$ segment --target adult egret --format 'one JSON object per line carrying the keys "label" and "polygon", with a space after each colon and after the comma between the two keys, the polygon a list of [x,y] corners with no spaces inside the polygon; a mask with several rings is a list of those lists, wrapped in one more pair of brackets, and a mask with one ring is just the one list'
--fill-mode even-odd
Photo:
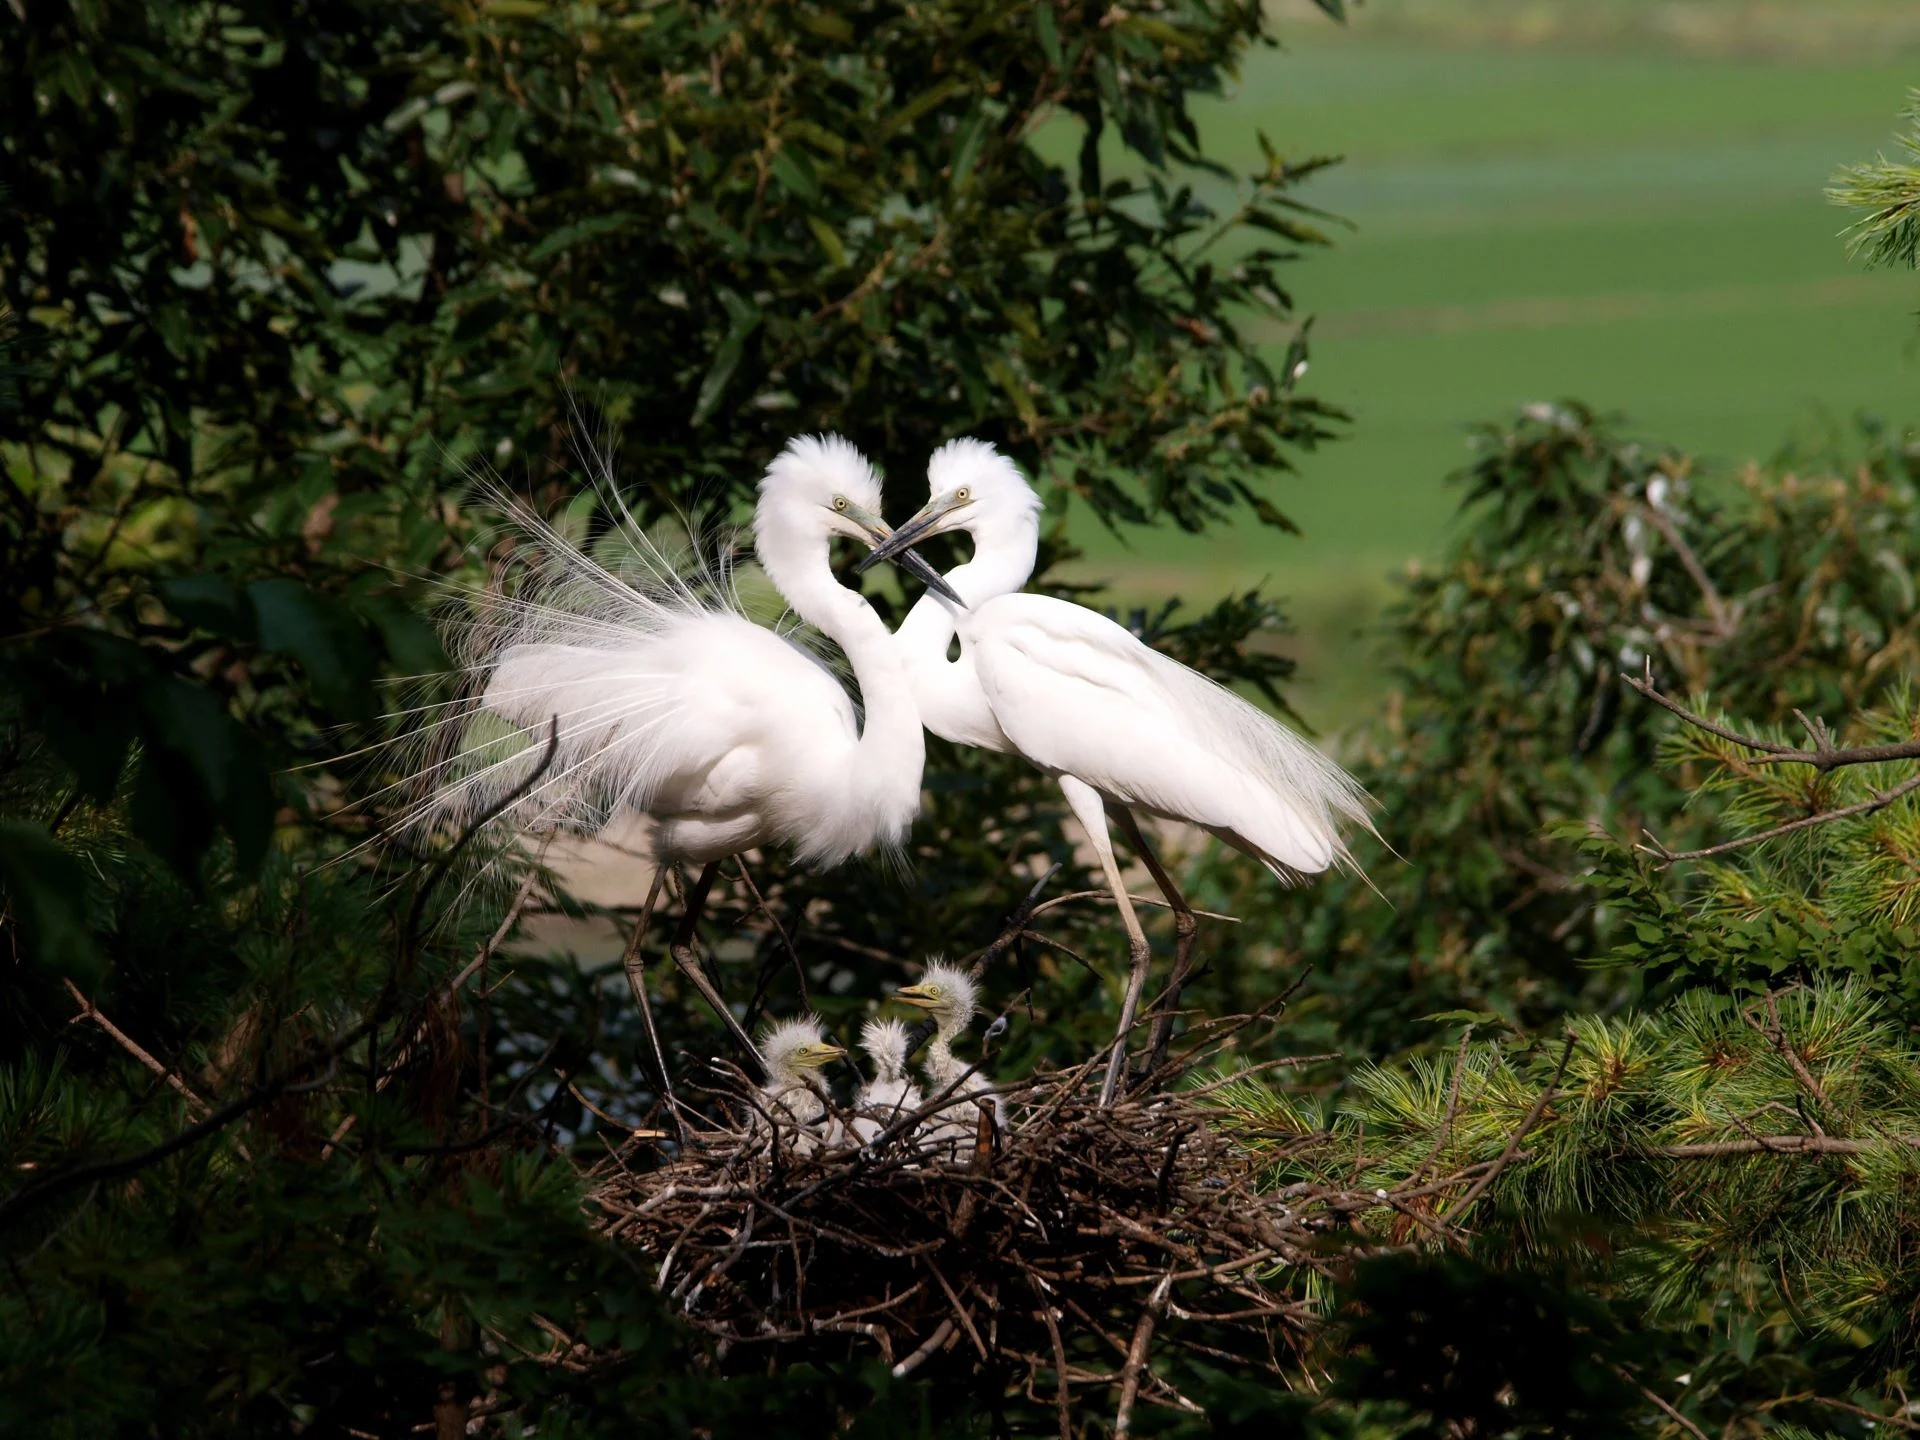
{"label": "adult egret", "polygon": [[859,1045],[871,1063],[873,1075],[859,1086],[855,1100],[856,1117],[851,1121],[853,1133],[863,1143],[870,1143],[901,1118],[918,1110],[925,1100],[908,1073],[909,1034],[904,1023],[896,1019],[871,1018],[863,1025]]}
{"label": "adult egret", "polygon": [[[830,866],[876,846],[898,847],[919,808],[925,739],[900,654],[884,624],[862,596],[834,579],[830,541],[841,534],[870,545],[885,535],[879,479],[866,459],[844,438],[797,438],[772,462],[760,483],[753,534],[759,563],[792,610],[842,649],[859,687],[862,715],[827,667],[790,637],[744,617],[725,574],[671,560],[629,524],[627,537],[639,574],[621,577],[539,521],[526,523],[527,582],[515,597],[487,607],[453,639],[468,673],[487,677],[476,709],[552,746],[534,783],[537,742],[502,756],[499,736],[452,758],[429,811],[455,820],[483,816],[512,799],[511,820],[521,829],[571,828],[596,833],[622,817],[643,816],[657,872],[626,958],[636,1000],[647,1013],[638,942],[668,865],[701,865],[669,953],[757,1065],[762,1057],[691,954],[695,927],[721,860],[767,843],[787,845],[802,861]],[[901,565],[934,583],[939,577],[912,555]]]}
{"label": "adult egret", "polygon": [[[969,1066],[952,1053],[952,1044],[970,1025],[978,1012],[978,988],[967,972],[937,961],[928,964],[920,981],[895,991],[896,998],[926,1011],[937,1027],[921,1065],[929,1085],[929,1099],[951,1098],[991,1090],[991,1082],[977,1074],[968,1076]],[[940,1144],[953,1143],[957,1154],[969,1154],[976,1127],[942,1112],[929,1132],[929,1138]],[[996,1124],[1003,1130],[1006,1122],[1004,1101],[993,1096]]]}
{"label": "adult egret", "polygon": [[765,1079],[758,1091],[762,1109],[753,1116],[753,1128],[760,1133],[775,1125],[789,1138],[797,1154],[809,1154],[833,1139],[818,1128],[828,1112],[830,1096],[820,1069],[847,1054],[844,1048],[827,1041],[822,1024],[815,1016],[805,1016],[773,1023],[762,1032],[758,1048],[763,1058]]}
{"label": "adult egret", "polygon": [[[1056,779],[1097,854],[1129,939],[1131,969],[1101,1103],[1110,1103],[1125,1067],[1125,1045],[1144,987],[1151,952],[1115,861],[1106,814],[1118,819],[1189,935],[1193,914],[1139,832],[1133,811],[1196,824],[1259,861],[1286,884],[1349,860],[1341,822],[1367,824],[1367,798],[1356,782],[1304,740],[1238,695],[1156,651],[1108,617],[1059,598],[1019,593],[1036,564],[1041,500],[1012,463],[985,442],[961,438],[941,447],[928,462],[930,501],[861,563],[892,558],[936,534],[963,529],[973,538],[973,557],[944,575],[948,590],[922,597],[895,633],[926,728],[957,743],[1020,754]],[[1152,1053],[1162,1048],[1171,1013],[1158,1023]],[[946,658],[956,634],[962,649],[957,661]]]}

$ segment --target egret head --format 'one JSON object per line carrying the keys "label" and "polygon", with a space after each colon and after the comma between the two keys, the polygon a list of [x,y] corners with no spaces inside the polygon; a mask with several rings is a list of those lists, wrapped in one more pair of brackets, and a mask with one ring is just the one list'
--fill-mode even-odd
{"label": "egret head", "polygon": [[866,1021],[861,1030],[860,1047],[873,1064],[875,1080],[881,1082],[899,1082],[906,1074],[910,1038],[905,1024],[897,1019],[872,1018]]}
{"label": "egret head", "polygon": [[932,536],[965,529],[979,542],[1001,530],[1037,537],[1037,518],[1043,502],[1015,465],[989,442],[968,438],[952,440],[935,451],[928,464],[929,500],[916,514],[863,558],[860,568],[890,558]]}
{"label": "egret head", "polygon": [[770,1082],[784,1084],[805,1083],[806,1072],[815,1071],[847,1054],[845,1049],[828,1041],[822,1023],[814,1016],[804,1016],[771,1024],[756,1042],[765,1061]]}
{"label": "egret head", "polygon": [[[871,464],[849,441],[835,435],[797,437],[774,459],[760,483],[755,529],[757,551],[776,584],[794,562],[789,547],[797,547],[802,554],[820,548],[834,535],[848,536],[870,548],[890,538],[892,532],[881,516],[881,484]],[[958,601],[927,563],[905,547],[897,547],[891,556],[904,569]]]}
{"label": "egret head", "polygon": [[962,1030],[971,1022],[978,1009],[978,992],[974,981],[960,969],[935,961],[927,966],[920,982],[902,988],[895,993],[898,999],[925,1010],[935,1021],[940,1033],[950,1036]]}

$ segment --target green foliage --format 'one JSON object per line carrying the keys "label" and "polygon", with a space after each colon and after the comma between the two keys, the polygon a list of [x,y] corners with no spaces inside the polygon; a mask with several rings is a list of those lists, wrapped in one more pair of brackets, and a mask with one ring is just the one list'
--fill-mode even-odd
{"label": "green foliage", "polygon": [[[1909,796],[1872,809],[1872,801],[1911,776],[1910,761],[1850,766],[1821,773],[1809,765],[1757,764],[1754,752],[1704,730],[1689,727],[1676,730],[1662,746],[1662,761],[1695,778],[1693,794],[1718,814],[1717,838],[1727,842],[1758,835],[1822,812],[1863,806],[1868,810],[1699,861],[1678,893],[1650,854],[1605,836],[1570,832],[1594,867],[1587,884],[1632,914],[1632,924],[1601,959],[1609,966],[1631,966],[1663,984],[1709,984],[1730,993],[1751,995],[1785,983],[1834,981],[1848,976],[1872,982],[1875,991],[1909,1006],[1920,998],[1914,879],[1920,816]],[[1855,716],[1847,739],[1863,744],[1904,741],[1916,732],[1910,693],[1902,688],[1884,706]],[[1778,743],[1808,743],[1789,727],[1775,725],[1744,732]],[[1732,717],[1707,711],[1723,728],[1738,725]]]}
{"label": "green foliage", "polygon": [[[12,193],[0,210],[0,928],[0,1428],[47,1433],[402,1433],[497,1403],[538,1433],[1003,1434],[997,1375],[899,1383],[874,1364],[736,1374],[671,1322],[645,1275],[585,1226],[576,1167],[617,1149],[658,1103],[623,974],[484,946],[504,911],[477,871],[388,848],[370,860],[366,776],[342,762],[391,679],[438,670],[417,577],[484,582],[458,472],[487,461],[563,509],[573,391],[621,446],[616,478],[644,522],[676,507],[736,516],[761,466],[795,429],[840,429],[890,468],[903,513],[927,450],[957,432],[1004,444],[1048,490],[1055,561],[1072,497],[1108,523],[1284,525],[1274,478],[1339,417],[1296,389],[1305,333],[1270,365],[1248,335],[1293,313],[1280,268],[1322,241],[1293,187],[1318,164],[1271,148],[1223,213],[1189,112],[1263,36],[1260,5],[1216,0],[1147,7],[401,5],[113,0],[0,11],[0,142]],[[1675,871],[1604,835],[1703,844],[1889,783],[1895,772],[1759,769],[1620,690],[1623,667],[1769,727],[1804,709],[1855,735],[1911,735],[1917,454],[1881,432],[1858,455],[1792,458],[1710,487],[1691,462],[1567,404],[1480,433],[1461,540],[1440,568],[1414,576],[1387,635],[1404,691],[1360,756],[1396,850],[1300,896],[1212,854],[1187,868],[1196,901],[1244,917],[1230,941],[1208,927],[1191,1001],[1212,1008],[1271,999],[1280,961],[1317,971],[1283,1035],[1374,1056],[1343,1090],[1226,1089],[1223,1120],[1293,1138],[1275,1176],[1405,1175],[1515,1153],[1470,1218],[1466,1254],[1381,1260],[1324,1296],[1345,1361],[1308,1348],[1292,1395],[1199,1367],[1176,1377],[1212,1414],[1166,1417],[1165,1432],[1344,1437],[1606,1434],[1670,1422],[1655,1393],[1735,1435],[1787,1420],[1855,1425],[1810,1395],[1877,1410],[1899,1395],[1920,1286],[1913,1269],[1912,868],[1915,816],[1905,805]],[[934,744],[909,882],[859,865],[821,876],[770,865],[716,897],[706,947],[726,988],[780,1012],[809,1000],[842,1031],[922,954],[984,945],[1045,859],[1089,889],[1051,787],[1007,759]],[[1063,907],[987,983],[1014,1018],[999,1064],[1083,1056],[1109,1026],[1119,942],[1101,910]],[[1201,617],[1130,617],[1160,647],[1282,705],[1287,661],[1247,643],[1280,624],[1269,601],[1242,594]],[[713,1038],[669,967],[653,964],[655,1012],[682,1072]],[[1459,1195],[1424,1215],[1363,1214],[1360,1230],[1407,1248]],[[623,933],[627,920],[559,895],[552,908]],[[1502,1037],[1450,1050],[1449,1013]],[[1580,1037],[1561,1076],[1554,1034],[1569,1015]]]}
{"label": "green foliage", "polygon": [[[1573,406],[1531,411],[1485,440],[1468,480],[1467,529],[1442,567],[1412,576],[1388,641],[1407,681],[1398,706],[1369,739],[1363,777],[1383,801],[1386,834],[1408,857],[1368,865],[1393,909],[1355,885],[1319,887],[1292,915],[1231,890],[1211,897],[1319,967],[1290,1032],[1306,1048],[1341,1042],[1379,1058],[1310,1093],[1243,1078],[1218,1097],[1251,1144],[1273,1149],[1273,1183],[1336,1182],[1383,1193],[1428,1176],[1433,1198],[1357,1217],[1379,1244],[1458,1246],[1471,1264],[1452,1279],[1323,1296],[1339,1320],[1328,1348],[1357,1355],[1382,1398],[1383,1356],[1414,1376],[1399,1434],[1452,1423],[1491,1389],[1518,1406],[1545,1359],[1502,1367],[1476,1344],[1399,1349],[1421,1306],[1445,1304],[1440,1336],[1513,1287],[1538,1298],[1545,1335],[1571,1323],[1640,1400],[1625,1412],[1666,1425],[1658,1395],[1710,1433],[1747,1434],[1792,1417],[1820,1427],[1899,1411],[1919,1294],[1910,1261],[1920,1117],[1910,1025],[1914,980],[1907,800],[1745,845],[1778,825],[1881,795],[1913,775],[1911,761],[1836,768],[1767,762],[1632,693],[1618,675],[1647,675],[1723,729],[1791,745],[1901,742],[1913,735],[1915,451],[1872,428],[1857,456],[1786,456],[1719,484],[1703,483],[1686,457],[1633,443]],[[1565,1395],[1547,1425],[1609,1434]],[[1498,1171],[1476,1209],[1465,1208],[1474,1165]],[[1724,845],[1716,854],[1669,864],[1662,853]]]}
{"label": "green foliage", "polygon": [[1847,231],[1849,255],[1865,258],[1868,265],[1913,268],[1920,262],[1920,91],[1911,91],[1900,117],[1909,128],[1898,139],[1905,158],[1889,161],[1883,154],[1871,162],[1842,167],[1833,178],[1827,193],[1831,202],[1851,209],[1869,211]]}
{"label": "green foliage", "polygon": [[[1749,1312],[1770,1304],[1790,1307],[1804,1323],[1858,1342],[1905,1343],[1920,1282],[1907,1253],[1914,1177],[1920,1164],[1920,1054],[1887,1005],[1856,986],[1829,986],[1736,1005],[1704,989],[1637,1016],[1572,1018],[1576,1040],[1561,1081],[1497,1191],[1503,1220],[1536,1244],[1559,1245],[1556,1220],[1619,1226],[1620,1242],[1653,1312],[1683,1312],[1711,1292]],[[1330,1127],[1328,1147],[1282,1163],[1278,1181],[1343,1173],[1363,1154],[1362,1182],[1383,1185],[1422,1168],[1441,1175],[1498,1158],[1557,1072],[1560,1045],[1495,1042],[1399,1066],[1363,1067]],[[1250,1086],[1235,1095],[1235,1108],[1266,1130],[1301,1132],[1299,1110]],[[1802,1148],[1808,1133],[1832,1143],[1832,1154]],[[1444,1222],[1450,1197],[1442,1196],[1431,1213]],[[1652,1244],[1636,1258],[1635,1232]]]}
{"label": "green foliage", "polygon": [[[53,735],[97,798],[138,746],[150,823],[142,837],[186,865],[216,825],[254,862],[277,804],[266,774],[290,750],[315,749],[314,722],[367,716],[380,663],[418,671],[432,655],[377,566],[408,573],[445,567],[465,525],[442,500],[463,460],[525,461],[544,482],[573,385],[616,426],[643,514],[677,503],[735,503],[795,427],[842,430],[905,477],[940,438],[987,434],[1109,518],[1199,526],[1244,510],[1284,525],[1265,492],[1290,447],[1314,444],[1331,412],[1294,392],[1294,361],[1272,374],[1239,329],[1243,317],[1286,315],[1279,265],[1319,239],[1288,192],[1312,167],[1272,153],[1229,214],[1213,214],[1180,176],[1204,168],[1187,109],[1261,32],[1258,6],[1202,0],[1107,26],[1051,6],[981,19],[967,6],[807,10],[495,7],[464,20],[438,7],[322,1],[292,8],[127,2],[14,16],[0,69],[0,134],[16,189],[0,220],[0,302],[25,321],[38,360],[0,447],[10,482],[0,494],[0,603],[22,619],[7,696]],[[1075,176],[1043,161],[1031,142],[1045,124],[1078,125],[1085,138]],[[1107,179],[1100,140],[1111,127],[1143,163],[1137,178]],[[71,654],[79,629],[134,641],[141,653]],[[1229,264],[1212,258],[1223,235],[1256,233]],[[67,726],[82,707],[113,717],[103,728]],[[227,712],[266,745],[242,743]]]}
{"label": "green foliage", "polygon": [[1246,918],[1251,940],[1312,966],[1323,1019],[1301,1042],[1377,1055],[1436,1041],[1439,1032],[1420,1017],[1455,1009],[1497,1012],[1528,1028],[1571,1010],[1626,1004],[1643,984],[1639,971],[1590,963],[1632,935],[1605,889],[1588,885],[1590,832],[1637,838],[1649,829],[1677,850],[1717,829],[1717,795],[1688,800],[1698,769],[1664,770],[1661,758],[1673,718],[1627,691],[1618,676],[1650,669],[1668,692],[1707,692],[1733,713],[1774,724],[1798,708],[1843,726],[1859,710],[1894,703],[1920,652],[1912,576],[1920,565],[1920,459],[1901,439],[1870,429],[1855,454],[1793,455],[1705,484],[1690,456],[1624,436],[1615,424],[1573,404],[1536,408],[1478,434],[1479,458],[1456,478],[1466,492],[1460,537],[1442,562],[1411,574],[1382,644],[1402,680],[1382,722],[1359,736],[1356,770],[1380,804],[1386,850],[1362,848],[1368,879],[1332,877],[1299,899],[1276,904],[1253,879],[1225,866],[1209,873],[1208,905]]}

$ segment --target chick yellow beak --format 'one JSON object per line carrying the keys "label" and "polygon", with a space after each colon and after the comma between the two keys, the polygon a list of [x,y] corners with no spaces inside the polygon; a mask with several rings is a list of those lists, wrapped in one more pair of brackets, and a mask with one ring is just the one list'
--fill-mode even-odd
{"label": "chick yellow beak", "polygon": [[931,1008],[939,1003],[936,997],[928,993],[925,987],[917,984],[903,987],[895,992],[895,998],[918,1008]]}

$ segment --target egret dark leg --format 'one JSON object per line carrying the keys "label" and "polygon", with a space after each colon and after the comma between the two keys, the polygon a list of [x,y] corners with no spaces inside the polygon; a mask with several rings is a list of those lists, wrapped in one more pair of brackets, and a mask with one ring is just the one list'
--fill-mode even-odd
{"label": "egret dark leg", "polygon": [[655,873],[646,898],[627,945],[623,958],[623,965],[633,997],[640,1012],[652,1055],[658,1069],[662,1092],[677,1130],[684,1144],[684,1128],[649,1001],[642,944],[665,880],[665,865],[656,865]]}
{"label": "egret dark leg", "polygon": [[719,861],[704,866],[687,892],[683,917],[670,943],[669,951],[676,965],[723,1023],[759,1077],[765,1074],[764,1063],[751,1039],[735,1017],[719,993],[701,970],[692,949],[699,920],[719,869]]}
{"label": "egret dark leg", "polygon": [[1072,811],[1083,826],[1098,856],[1129,939],[1130,971],[1108,1069],[1098,1102],[1103,1108],[1111,1103],[1126,1064],[1126,1038],[1132,1027],[1147,976],[1151,951],[1123,882],[1112,847],[1103,798],[1092,787],[1074,777],[1062,775],[1058,781]]}
{"label": "egret dark leg", "polygon": [[1183,894],[1146,840],[1138,822],[1126,808],[1115,806],[1114,811],[1132,846],[1145,865],[1173,912],[1176,930],[1176,942],[1174,967],[1152,1028],[1146,1071],[1151,1076],[1164,1062],[1183,988],[1191,973],[1193,952],[1197,936],[1197,918],[1185,899]]}

